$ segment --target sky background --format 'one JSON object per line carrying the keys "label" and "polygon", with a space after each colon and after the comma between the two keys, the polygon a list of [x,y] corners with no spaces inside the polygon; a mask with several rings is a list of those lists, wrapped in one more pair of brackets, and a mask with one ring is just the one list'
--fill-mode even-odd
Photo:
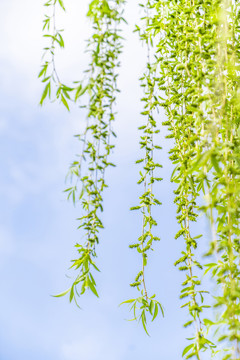
{"label": "sky background", "polygon": [[[148,326],[151,337],[147,337],[140,325],[125,320],[130,316],[127,306],[118,307],[120,302],[136,296],[136,290],[129,287],[140,267],[140,256],[127,247],[139,237],[141,218],[136,212],[129,212],[129,208],[137,204],[141,188],[136,186],[138,167],[133,164],[139,157],[137,128],[141,122],[140,111],[141,90],[138,85],[138,79],[144,68],[146,54],[132,30],[140,15],[136,0],[132,0],[127,4],[125,16],[130,25],[124,27],[125,42],[119,81],[120,93],[117,107],[118,113],[115,129],[118,135],[112,161],[118,164],[116,168],[108,170],[107,179],[109,186],[104,195],[104,213],[102,218],[106,229],[101,234],[97,263],[102,272],[96,276],[100,300],[90,293],[79,299],[82,311],[69,302],[67,297],[57,299],[50,296],[64,290],[71,285],[71,280],[65,275],[75,275],[68,272],[70,261],[75,255],[74,243],[81,241],[81,234],[77,229],[76,217],[80,217],[81,209],[67,201],[63,191],[66,187],[65,178],[69,165],[79,151],[79,143],[72,136],[83,128],[85,119],[81,109],[73,107],[70,113],[57,103],[45,104],[42,108],[38,105],[42,89],[42,85],[37,78],[41,63],[42,49],[45,44],[42,38],[43,2],[28,0],[0,0],[0,29],[1,37],[0,60],[0,199],[0,282],[1,286],[0,305],[0,360],[140,360],[149,359],[176,360],[181,358],[181,352],[187,343],[185,339],[192,331],[183,329],[182,325],[188,318],[185,311],[180,309],[181,302],[178,298],[184,276],[173,265],[184,247],[181,240],[173,240],[178,228],[175,221],[175,208],[173,204],[173,186],[168,182],[173,168],[168,159],[169,140],[163,138],[166,129],[162,130],[161,141],[165,151],[158,152],[159,162],[163,164],[162,176],[165,180],[156,187],[156,193],[164,205],[155,213],[159,224],[158,231],[162,241],[155,246],[155,252],[151,253],[147,274],[150,291],[156,293],[165,310],[165,319],[160,318]],[[57,53],[57,65],[63,81],[69,83],[73,80],[80,80],[89,58],[84,54],[85,42],[89,34],[89,25],[85,18],[88,0],[65,2],[67,13],[58,15],[59,27],[64,27],[65,50]],[[207,231],[206,221],[201,220],[199,229]],[[161,111],[158,116],[158,122],[165,118]]]}

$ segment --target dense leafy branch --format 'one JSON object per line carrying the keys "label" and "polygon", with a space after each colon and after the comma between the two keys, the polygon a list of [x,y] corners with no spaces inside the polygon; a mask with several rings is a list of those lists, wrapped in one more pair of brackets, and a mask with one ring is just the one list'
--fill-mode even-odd
{"label": "dense leafy branch", "polygon": [[[179,269],[186,272],[186,280],[182,283],[183,287],[180,298],[187,300],[182,307],[187,307],[191,318],[184,326],[193,326],[195,330],[195,337],[191,338],[192,343],[184,349],[183,354],[187,358],[195,357],[201,360],[201,351],[205,351],[208,347],[214,346],[205,336],[202,315],[203,310],[208,306],[204,304],[204,289],[199,289],[201,282],[197,274],[204,268],[194,254],[201,235],[192,236],[191,223],[197,221],[198,215],[198,207],[197,202],[201,188],[201,182],[188,171],[191,162],[197,153],[201,131],[202,112],[201,107],[201,92],[199,80],[202,69],[201,43],[199,43],[199,37],[204,21],[200,13],[205,10],[200,4],[189,1],[173,1],[170,6],[163,2],[156,2],[157,13],[153,25],[160,36],[158,47],[158,61],[160,66],[158,83],[160,92],[160,105],[165,108],[168,120],[163,123],[168,127],[170,133],[167,137],[174,139],[174,146],[170,151],[170,157],[175,167],[170,180],[177,184],[175,202],[177,206],[177,220],[181,227],[175,237],[177,239],[181,237],[185,240],[186,248],[182,253],[180,258],[176,261],[175,265],[179,265]],[[168,14],[164,17],[159,17],[163,13]]]}
{"label": "dense leafy branch", "polygon": [[[146,272],[149,250],[153,250],[153,244],[160,239],[153,230],[157,224],[156,210],[161,203],[155,195],[155,187],[161,179],[158,174],[161,166],[155,159],[156,150],[161,149],[157,135],[161,126],[157,110],[163,106],[168,119],[162,123],[168,127],[168,137],[172,139],[173,145],[169,153],[174,169],[170,180],[176,184],[175,200],[179,230],[174,238],[182,238],[185,248],[176,263],[186,275],[180,297],[186,300],[184,305],[190,317],[185,326],[191,328],[193,334],[181,357],[201,360],[203,351],[217,360],[240,360],[240,172],[240,107],[239,103],[240,85],[240,6],[237,0],[146,0],[141,6],[145,13],[136,29],[147,50],[147,65],[140,79],[144,94],[142,99],[144,124],[139,127],[141,134],[139,143],[143,156],[135,162],[141,166],[139,183],[143,189],[139,202],[132,210],[138,210],[142,218],[141,236],[130,248],[136,249],[141,256],[142,266],[131,286],[139,291],[139,297],[123,302],[130,304],[135,319],[141,320],[146,333],[148,315],[153,320],[157,317],[159,310],[163,313],[162,305],[149,293]],[[83,215],[78,219],[85,238],[84,242],[76,245],[78,256],[71,266],[79,272],[71,287],[59,296],[70,293],[70,302],[89,288],[98,297],[92,271],[98,269],[95,263],[99,233],[103,226],[100,216],[103,206],[103,191],[106,186],[105,171],[112,164],[109,159],[113,147],[112,138],[115,134],[112,129],[112,123],[115,118],[114,105],[118,90],[117,85],[119,58],[122,49],[120,32],[124,0],[94,0],[90,2],[88,16],[92,21],[93,34],[87,43],[91,61],[84,80],[69,87],[61,83],[55,64],[55,47],[64,47],[61,30],[57,30],[55,15],[57,6],[65,10],[62,0],[50,0],[44,4],[49,11],[44,20],[45,37],[51,42],[45,49],[44,62],[39,75],[45,87],[40,101],[41,105],[55,88],[55,97],[69,110],[68,102],[72,99],[77,103],[82,99],[89,99],[81,106],[87,109],[87,124],[84,133],[77,136],[82,145],[82,152],[72,164],[69,173],[72,183],[66,191],[74,202],[80,202]],[[200,211],[209,218],[212,236],[205,254],[212,261],[204,265],[196,251],[203,234],[194,234],[194,223],[198,222]],[[202,288],[201,280],[203,273],[210,274],[218,289],[212,294],[214,314],[207,317],[205,296],[210,290]]]}

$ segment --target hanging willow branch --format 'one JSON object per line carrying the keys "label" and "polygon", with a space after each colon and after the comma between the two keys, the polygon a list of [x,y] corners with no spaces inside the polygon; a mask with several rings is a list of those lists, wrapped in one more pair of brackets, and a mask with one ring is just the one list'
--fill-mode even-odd
{"label": "hanging willow branch", "polygon": [[138,183],[143,185],[143,194],[139,197],[140,204],[131,208],[131,210],[140,210],[142,218],[142,231],[137,243],[130,245],[130,249],[136,249],[142,258],[142,264],[141,269],[137,275],[134,282],[129,284],[140,292],[140,296],[135,299],[128,300],[122,303],[129,303],[133,312],[135,320],[141,320],[144,329],[148,335],[146,326],[147,322],[147,313],[154,321],[160,311],[164,317],[163,309],[161,303],[155,299],[155,294],[150,296],[147,289],[146,270],[149,250],[153,250],[153,243],[161,239],[154,234],[153,230],[157,223],[153,216],[153,208],[162,204],[154,195],[153,185],[163,179],[157,176],[156,170],[162,167],[154,158],[154,152],[162,147],[154,144],[154,136],[160,132],[154,117],[154,111],[159,103],[155,94],[156,80],[156,64],[151,61],[151,49],[153,45],[151,29],[151,21],[152,1],[148,0],[145,5],[140,5],[144,8],[145,16],[141,19],[144,23],[143,26],[136,26],[136,29],[139,33],[140,39],[146,44],[147,50],[147,62],[146,71],[140,79],[141,85],[144,89],[144,96],[141,100],[145,110],[141,113],[145,118],[145,123],[138,129],[143,133],[140,137],[140,147],[143,151],[144,157],[136,161],[137,164],[141,164],[142,166]]}
{"label": "hanging willow branch", "polygon": [[168,126],[170,133],[167,137],[174,139],[174,146],[170,151],[170,158],[175,166],[171,180],[177,184],[175,202],[177,206],[177,218],[180,228],[175,238],[183,238],[187,248],[182,252],[182,256],[176,261],[175,265],[180,265],[179,270],[186,272],[186,280],[182,283],[183,287],[180,298],[185,299],[185,304],[181,307],[187,307],[191,318],[184,326],[192,326],[195,334],[191,339],[191,343],[183,351],[182,355],[187,358],[195,357],[199,360],[201,359],[201,352],[213,347],[213,343],[205,337],[205,322],[202,315],[204,308],[208,307],[204,302],[204,295],[207,291],[200,288],[201,284],[199,273],[203,268],[195,253],[198,242],[202,235],[193,236],[192,223],[197,222],[199,206],[197,204],[204,180],[189,173],[192,162],[197,156],[201,147],[201,137],[204,115],[202,103],[204,99],[203,89],[205,80],[203,70],[206,54],[202,48],[205,30],[205,18],[206,6],[203,1],[184,0],[186,1],[172,1],[171,5],[157,1],[155,5],[158,12],[154,22],[156,32],[161,34],[157,52],[160,66],[160,74],[158,82],[159,89],[165,96],[160,96],[160,105],[165,108],[168,119],[164,124]]}
{"label": "hanging willow branch", "polygon": [[[239,165],[239,136],[238,132],[239,114],[239,75],[238,71],[239,53],[238,47],[239,35],[239,5],[234,1],[172,1],[171,5],[164,2],[156,2],[156,7],[159,11],[155,24],[156,31],[161,32],[162,40],[159,44],[159,61],[161,65],[161,76],[159,80],[159,89],[165,92],[167,98],[162,98],[162,104],[166,109],[168,120],[165,124],[169,126],[170,137],[174,138],[175,146],[170,152],[173,163],[177,165],[171,179],[178,184],[176,202],[178,206],[178,218],[181,228],[176,237],[184,236],[187,247],[183,255],[176,263],[186,263],[179,268],[188,272],[182,296],[191,299],[186,304],[193,319],[184,325],[195,324],[196,332],[195,341],[184,349],[183,356],[201,358],[201,351],[214,346],[205,336],[203,325],[217,325],[220,336],[217,341],[224,341],[222,359],[239,359],[239,333],[240,329],[239,318],[239,288]],[[202,320],[203,302],[202,290],[196,290],[201,283],[193,273],[194,267],[203,268],[194,257],[193,252],[197,245],[197,239],[201,236],[191,237],[190,223],[197,220],[198,207],[197,202],[201,191],[207,189],[208,205],[201,208],[210,215],[213,237],[208,255],[217,254],[217,262],[208,264],[207,271],[211,268],[213,278],[221,285],[214,304],[221,312],[215,322],[207,319]],[[214,353],[219,356],[219,347]],[[200,295],[200,302],[195,299]],[[233,345],[228,349],[228,343]]]}
{"label": "hanging willow branch", "polygon": [[43,57],[44,62],[41,70],[38,76],[41,79],[45,86],[40,101],[40,105],[42,105],[47,96],[50,100],[52,97],[52,92],[54,88],[55,93],[53,99],[59,99],[62,104],[69,110],[68,100],[70,100],[70,92],[74,89],[61,83],[60,78],[57,71],[56,64],[55,55],[56,49],[56,45],[63,49],[65,45],[62,34],[63,30],[58,30],[56,23],[56,12],[57,8],[61,8],[65,12],[65,8],[62,0],[49,0],[43,5],[48,9],[47,13],[43,22],[43,30],[45,33],[43,36],[51,41],[48,46],[44,48],[44,52]]}
{"label": "hanging willow branch", "polygon": [[[71,98],[69,93],[74,90],[76,103],[83,94],[88,95],[89,100],[88,104],[80,106],[87,109],[87,123],[84,133],[76,136],[82,145],[82,152],[72,164],[69,171],[69,175],[74,185],[65,190],[68,198],[72,198],[74,204],[80,200],[83,214],[79,219],[79,228],[83,230],[85,240],[83,244],[76,244],[79,257],[73,261],[72,267],[79,272],[70,289],[56,296],[62,296],[70,293],[70,302],[74,299],[77,304],[76,295],[82,295],[88,288],[97,296],[96,284],[92,273],[93,269],[100,271],[93,260],[97,257],[96,246],[99,242],[99,231],[104,227],[99,215],[103,210],[103,190],[107,185],[105,179],[105,172],[108,166],[116,166],[109,161],[109,156],[114,146],[112,142],[112,136],[116,136],[112,128],[112,123],[115,119],[114,104],[118,90],[117,85],[117,69],[119,65],[119,56],[122,46],[119,25],[124,20],[122,16],[124,0],[95,0],[91,1],[87,15],[91,21],[93,33],[88,42],[87,49],[91,56],[89,67],[85,72],[88,79],[77,83],[77,87],[71,88],[61,84],[55,65],[55,47],[56,43],[61,47],[65,47],[60,31],[56,29],[56,21],[55,16],[57,4],[65,10],[62,0],[50,0],[44,5],[52,8],[52,16],[46,15],[43,28],[49,30],[45,37],[52,39],[49,47],[45,48],[48,58],[45,62],[39,75],[46,84],[40,103],[42,104],[47,96],[51,97],[51,88],[54,83],[56,87],[56,98],[60,98],[64,106],[69,110],[68,102]],[[80,291],[77,290],[81,286]]]}
{"label": "hanging willow branch", "polygon": [[208,189],[207,194],[207,204],[204,208],[205,212],[209,214],[212,228],[213,237],[207,256],[215,256],[215,262],[208,263],[206,272],[211,270],[212,276],[219,286],[214,306],[219,310],[216,319],[209,323],[210,327],[217,327],[218,341],[221,345],[219,349],[224,350],[217,356],[224,360],[229,359],[240,360],[240,298],[239,227],[240,216],[239,209],[239,177],[240,173],[239,148],[239,79],[239,30],[239,14],[240,8],[236,1],[223,1],[215,3],[214,11],[211,15],[211,36],[216,38],[209,49],[214,56],[212,68],[208,75],[208,100],[206,104],[208,111],[208,123],[206,123],[204,131],[205,143],[204,151],[199,156],[197,161],[192,168],[200,174],[205,168],[205,181]]}
{"label": "hanging willow branch", "polygon": [[[93,269],[99,271],[95,263],[95,258],[97,257],[96,246],[99,242],[99,231],[104,227],[99,215],[103,210],[103,190],[107,185],[105,179],[105,171],[110,166],[116,166],[109,161],[109,156],[114,146],[111,141],[112,136],[116,136],[112,128],[112,123],[115,119],[114,106],[117,90],[117,79],[118,75],[116,70],[119,66],[119,62],[118,58],[122,48],[119,24],[123,21],[122,14],[122,7],[125,1],[119,0],[93,0],[89,6],[89,10],[87,15],[91,20],[94,32],[88,43],[88,51],[91,55],[91,62],[87,71],[88,77],[87,84],[81,83],[78,86],[75,93],[75,102],[86,92],[89,97],[89,103],[85,106],[88,112],[86,129],[82,135],[77,135],[78,140],[82,143],[83,148],[82,152],[72,164],[69,172],[72,182],[75,180],[75,185],[67,189],[68,197],[72,197],[73,202],[80,200],[82,209],[84,213],[79,219],[79,229],[82,229],[85,237],[85,242],[82,244],[77,243],[76,246],[79,256],[77,259],[73,260],[72,268],[76,269],[79,273],[72,285],[68,290],[70,293],[70,301],[76,300],[76,295],[82,295],[88,288],[97,296],[96,284],[92,273]],[[77,289],[81,286],[80,293]]]}

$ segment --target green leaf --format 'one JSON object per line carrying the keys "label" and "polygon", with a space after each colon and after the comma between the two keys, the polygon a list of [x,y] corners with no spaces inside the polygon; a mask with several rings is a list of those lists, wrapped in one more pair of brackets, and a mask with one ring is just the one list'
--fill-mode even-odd
{"label": "green leaf", "polygon": [[191,345],[186,346],[183,351],[182,353],[182,357],[188,353],[194,346],[194,344],[189,344]]}
{"label": "green leaf", "polygon": [[183,325],[184,327],[185,328],[189,326],[193,323],[193,320],[187,322]]}
{"label": "green leaf", "polygon": [[43,65],[41,70],[38,75],[38,79],[39,78],[44,74],[45,76],[47,69],[48,65]]}
{"label": "green leaf", "polygon": [[135,299],[131,299],[124,301],[118,305],[121,306],[123,304],[132,303],[137,300]]}
{"label": "green leaf", "polygon": [[141,206],[133,206],[135,207],[131,207],[130,210],[132,211],[133,210],[137,210],[141,209]]}
{"label": "green leaf", "polygon": [[210,263],[205,265],[206,269],[204,273],[205,276],[210,270],[211,270],[215,267],[217,267],[217,264],[215,263]]}
{"label": "green leaf", "polygon": [[145,312],[143,309],[141,316],[142,324],[145,331],[148,336],[150,336],[147,330],[146,325],[146,319]]}
{"label": "green leaf", "polygon": [[65,12],[67,10],[65,8],[62,0],[58,0],[58,2],[61,7]]}
{"label": "green leaf", "polygon": [[60,33],[58,33],[59,40],[58,41],[59,44],[61,48],[64,48],[64,41]]}
{"label": "green leaf", "polygon": [[65,296],[68,292],[69,294],[69,290],[70,291],[72,287],[71,287],[65,291],[61,293],[56,295],[51,295],[54,297],[60,297]]}
{"label": "green leaf", "polygon": [[158,305],[161,311],[163,318],[164,316],[164,311],[162,306],[158,301]]}
{"label": "green leaf", "polygon": [[50,80],[46,85],[43,91],[42,96],[40,101],[40,105],[42,105],[44,101],[48,94],[49,94],[50,97],[50,93],[51,85]]}
{"label": "green leaf", "polygon": [[74,299],[74,286],[72,286],[71,289],[69,299],[71,304],[73,297]]}
{"label": "green leaf", "polygon": [[82,89],[82,85],[80,84],[77,89],[76,92],[75,96],[75,100],[76,102],[78,98],[84,94],[89,87],[88,85],[83,88]]}
{"label": "green leaf", "polygon": [[153,316],[152,321],[154,321],[158,314],[158,310],[159,312],[157,303],[155,303],[155,308]]}
{"label": "green leaf", "polygon": [[99,296],[94,285],[89,278],[88,285],[89,287],[95,296],[99,297]]}
{"label": "green leaf", "polygon": [[154,305],[154,303],[151,299],[149,307],[149,312],[150,310],[151,315],[153,315]]}
{"label": "green leaf", "polygon": [[66,107],[69,112],[70,110],[68,104],[64,96],[62,94],[61,97],[61,101],[65,107]]}
{"label": "green leaf", "polygon": [[91,262],[92,266],[99,272],[100,272],[100,269],[94,264],[96,263]]}

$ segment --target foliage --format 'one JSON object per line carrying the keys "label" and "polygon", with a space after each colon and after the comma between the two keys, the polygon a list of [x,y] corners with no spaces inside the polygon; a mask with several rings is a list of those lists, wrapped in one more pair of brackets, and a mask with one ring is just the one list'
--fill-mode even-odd
{"label": "foliage", "polygon": [[56,9],[60,8],[65,12],[65,8],[62,0],[49,0],[43,5],[48,9],[47,13],[43,22],[43,31],[45,32],[43,36],[49,40],[49,45],[44,48],[43,60],[44,60],[41,71],[38,76],[44,84],[44,88],[40,102],[41,106],[47,97],[51,98],[52,92],[53,87],[55,91],[55,98],[60,100],[61,103],[69,110],[68,100],[70,99],[69,92],[73,90],[73,89],[61,83],[59,76],[57,72],[55,61],[55,55],[56,45],[63,49],[65,45],[64,40],[62,35],[63,29],[58,30],[56,26]]}
{"label": "foliage", "polygon": [[[152,5],[149,0],[145,5],[141,5],[144,9],[144,16],[142,20],[143,23],[141,27],[137,26],[136,30],[139,34],[141,40],[147,46],[147,61],[146,70],[140,79],[144,92],[144,97],[141,99],[143,103],[144,109],[141,114],[146,118],[144,124],[138,128],[142,133],[139,144],[144,153],[143,157],[135,162],[143,167],[140,172],[140,178],[137,184],[143,184],[143,194],[139,197],[140,202],[138,206],[132,207],[131,210],[137,210],[141,211],[142,217],[142,229],[138,242],[129,246],[132,249],[136,249],[141,254],[142,260],[142,267],[136,277],[134,282],[129,285],[132,287],[136,287],[141,296],[131,301],[135,319],[141,320],[144,328],[147,333],[146,326],[147,319],[145,314],[148,313],[152,316],[152,322],[157,316],[159,308],[164,317],[162,305],[155,299],[155,294],[149,297],[145,277],[145,272],[147,264],[149,250],[153,250],[153,242],[161,239],[153,234],[153,228],[158,225],[152,214],[152,207],[161,205],[161,203],[154,194],[153,189],[154,183],[162,180],[162,178],[155,176],[156,170],[163,166],[154,160],[154,150],[158,150],[162,148],[154,143],[154,137],[160,131],[154,118],[154,111],[158,104],[158,100],[155,94],[156,80],[156,68],[151,59],[151,49],[153,45],[150,24]],[[136,311],[138,302],[141,304],[140,310],[138,316]]]}
{"label": "foliage", "polygon": [[[158,51],[159,77],[158,81],[160,93],[161,104],[166,110],[168,120],[163,123],[168,127],[169,133],[168,137],[174,139],[175,146],[170,150],[170,158],[173,162],[174,168],[171,178],[172,182],[176,183],[175,198],[174,202],[177,206],[177,218],[180,228],[175,238],[183,238],[186,245],[186,250],[182,252],[181,256],[174,264],[179,266],[179,270],[186,272],[186,279],[183,283],[180,298],[185,300],[183,307],[188,307],[190,318],[184,326],[192,326],[195,330],[195,337],[191,339],[192,343],[184,349],[183,354],[188,358],[195,357],[200,360],[200,352],[214,345],[205,337],[202,313],[208,305],[204,305],[204,295],[207,291],[200,288],[201,282],[196,269],[204,269],[199,260],[194,254],[202,234],[193,237],[191,227],[193,222],[197,221],[199,208],[198,199],[202,186],[202,181],[194,174],[188,172],[192,162],[198,151],[204,115],[202,108],[202,89],[201,74],[203,70],[204,59],[201,41],[202,30],[205,26],[203,13],[205,9],[197,2],[189,9],[189,1],[182,1],[181,3],[175,2],[166,8],[166,4],[157,2],[157,12],[152,25],[159,34],[159,40],[157,45]],[[159,22],[160,14],[168,11],[168,15]]]}
{"label": "foliage", "polygon": [[[69,292],[71,302],[73,298],[77,304],[76,296],[82,295],[86,289],[90,289],[98,297],[92,270],[99,270],[95,263],[96,253],[96,246],[99,242],[99,231],[104,227],[99,215],[103,209],[103,203],[102,192],[107,185],[105,181],[105,172],[108,166],[116,166],[109,161],[109,156],[114,146],[111,142],[111,137],[116,136],[112,128],[112,123],[115,118],[114,105],[117,90],[117,79],[118,75],[116,71],[119,66],[118,56],[121,52],[121,38],[118,26],[123,21],[122,10],[123,0],[94,0],[89,4],[88,16],[92,24],[93,34],[88,41],[87,47],[91,60],[88,69],[84,72],[88,75],[85,81],[77,82],[75,88],[64,86],[61,102],[69,110],[67,99],[70,99],[70,93],[74,91],[74,101],[77,102],[86,93],[89,99],[88,104],[80,106],[87,108],[87,123],[84,133],[76,135],[77,139],[82,143],[82,152],[71,165],[68,174],[74,185],[66,189],[67,197],[72,198],[73,202],[80,201],[84,214],[78,219],[80,228],[84,230],[86,240],[84,244],[76,244],[79,257],[73,260],[72,268],[76,269],[79,273],[72,285],[67,291],[58,295],[64,295]],[[56,71],[54,57],[54,45],[58,34],[54,24],[51,49],[53,74],[49,80],[43,79],[43,81],[55,81]],[[55,14],[56,1],[45,4],[53,7],[53,14]],[[58,98],[62,85],[57,86],[56,97]],[[45,73],[40,73],[40,76],[45,76]],[[40,102],[44,101],[44,94]],[[77,290],[81,284],[81,291]]]}
{"label": "foliage", "polygon": [[[143,156],[135,162],[141,166],[139,183],[144,188],[138,204],[130,210],[137,210],[142,218],[141,236],[129,247],[137,250],[142,259],[142,266],[131,286],[138,290],[140,296],[123,302],[130,305],[135,319],[141,320],[144,329],[147,333],[147,318],[155,319],[160,311],[163,316],[163,307],[154,295],[149,295],[145,276],[149,250],[153,250],[154,242],[160,240],[154,230],[158,220],[152,217],[161,202],[155,195],[155,186],[162,180],[159,174],[162,166],[155,159],[155,154],[161,147],[156,136],[163,125],[168,127],[168,138],[172,139],[173,145],[169,153],[173,166],[171,181],[175,183],[175,203],[179,230],[174,238],[183,240],[186,248],[175,263],[186,275],[179,298],[186,300],[182,306],[189,311],[189,319],[183,327],[191,327],[193,334],[189,343],[182,352],[182,357],[201,359],[204,351],[209,358],[240,360],[240,240],[240,181],[240,141],[239,118],[240,52],[239,42],[240,24],[240,6],[236,0],[145,0],[141,7],[144,14],[136,28],[140,39],[145,45],[147,53],[146,67],[140,79],[143,90],[143,124],[138,128],[141,132],[139,143]],[[50,39],[50,45],[45,49],[47,58],[39,75],[45,86],[40,103],[51,96],[51,90],[55,84],[55,95],[69,111],[68,103],[73,93],[76,103],[85,92],[89,98],[86,131],[77,137],[83,144],[83,151],[70,167],[70,177],[76,183],[65,191],[74,201],[80,200],[83,214],[79,220],[86,237],[85,245],[76,244],[79,256],[71,266],[80,272],[71,287],[59,296],[70,293],[70,301],[76,298],[78,285],[82,284],[80,296],[88,288],[98,296],[92,270],[97,269],[95,262],[99,233],[103,226],[99,215],[102,210],[103,191],[106,186],[104,174],[107,167],[114,165],[108,160],[112,149],[111,136],[115,136],[111,126],[115,116],[113,109],[117,91],[117,70],[119,66],[118,58],[122,47],[120,34],[124,1],[116,0],[95,0],[90,3],[88,15],[92,22],[94,31],[88,43],[91,59],[87,72],[88,76],[87,83],[82,82],[70,87],[61,84],[55,65],[55,44],[64,47],[61,31],[55,28],[55,10],[57,5],[64,10],[63,1],[51,0],[44,5],[52,9],[52,15],[47,15],[44,21],[44,29],[48,31],[44,36]],[[199,213],[204,213],[209,220],[212,234],[205,257],[211,259],[207,264],[195,255],[203,234],[194,234],[194,223],[198,222]],[[210,307],[205,299],[210,290],[202,287],[201,278],[208,273],[218,288],[216,294],[211,294],[213,301],[212,312],[204,310]],[[157,111],[162,106],[168,119],[161,124]]]}

